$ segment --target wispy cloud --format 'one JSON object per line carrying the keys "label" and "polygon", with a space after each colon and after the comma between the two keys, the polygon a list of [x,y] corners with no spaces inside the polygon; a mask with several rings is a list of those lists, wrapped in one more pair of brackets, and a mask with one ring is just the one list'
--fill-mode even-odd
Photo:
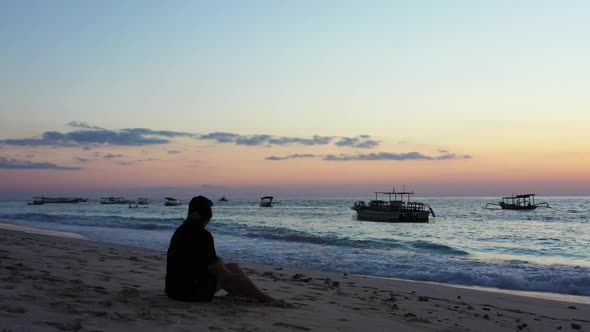
{"label": "wispy cloud", "polygon": [[371,148],[377,147],[381,143],[367,135],[352,137],[328,136],[314,135],[310,137],[301,137],[279,136],[264,134],[245,135],[225,132],[214,132],[206,134],[200,134],[176,131],[158,130],[146,128],[126,128],[118,130],[107,129],[80,121],[72,121],[67,124],[77,130],[67,132],[47,131],[39,136],[24,138],[12,138],[0,140],[0,144],[19,146],[28,146],[79,147],[85,150],[90,150],[104,145],[121,146],[139,146],[158,145],[171,143],[174,138],[184,137],[207,141],[213,141],[217,143],[227,143],[244,146],[276,146],[297,145],[312,146],[333,144],[338,147]]}
{"label": "wispy cloud", "polygon": [[62,166],[51,163],[45,162],[36,162],[24,160],[8,159],[10,158],[0,157],[0,169],[35,169],[58,170],[81,170],[81,167],[74,167]]}
{"label": "wispy cloud", "polygon": [[472,159],[472,156],[468,155],[461,155],[452,153],[435,156],[430,156],[417,152],[398,153],[382,152],[377,153],[361,154],[352,154],[354,155],[346,154],[335,155],[333,154],[325,155],[323,159],[330,161],[347,161],[364,160],[368,161],[383,160],[393,160],[397,161],[414,160],[447,160],[468,159]]}
{"label": "wispy cloud", "polygon": [[76,156],[75,158],[74,156],[74,160],[84,163],[88,162],[89,160],[88,158],[80,157]]}
{"label": "wispy cloud", "polygon": [[138,163],[150,162],[153,161],[159,160],[161,159],[151,158],[145,158],[147,159],[142,159],[125,161],[121,161],[115,162],[116,165],[127,166],[134,165]]}
{"label": "wispy cloud", "polygon": [[301,158],[320,158],[327,161],[346,161],[365,160],[369,161],[388,160],[400,161],[411,160],[449,160],[468,159],[472,159],[472,155],[464,155],[452,153],[448,153],[435,156],[431,156],[418,152],[397,153],[387,152],[378,152],[380,153],[357,154],[329,154],[325,155],[317,154],[293,154],[285,156],[270,156],[265,158],[265,160],[278,161]]}
{"label": "wispy cloud", "polygon": [[127,128],[119,130],[112,130],[93,125],[80,121],[72,121],[67,124],[77,130],[67,132],[47,131],[40,136],[27,138],[8,139],[0,140],[0,144],[23,146],[46,146],[69,147],[81,147],[86,150],[88,150],[99,145],[132,146],[138,146],[164,144],[170,143],[170,138],[183,137],[199,138],[198,134],[183,132],[160,130],[154,130],[146,128]]}
{"label": "wispy cloud", "polygon": [[369,135],[361,135],[357,137],[343,137],[338,140],[335,144],[336,146],[345,147],[364,148],[369,149],[378,146],[380,142],[376,140],[371,139]]}
{"label": "wispy cloud", "polygon": [[262,134],[250,135],[242,135],[233,133],[221,132],[214,132],[212,133],[201,135],[198,139],[205,140],[212,140],[218,143],[233,143],[237,145],[257,146],[260,145],[287,145],[296,144],[312,146],[313,145],[323,145],[330,144],[333,139],[332,137],[315,135],[310,138],[292,137],[279,137],[271,135]]}
{"label": "wispy cloud", "polygon": [[108,153],[104,155],[103,158],[106,159],[120,158],[124,156],[121,154],[116,154]]}
{"label": "wispy cloud", "polygon": [[317,156],[314,154],[292,154],[290,155],[281,157],[277,156],[270,156],[264,159],[268,160],[272,160],[274,161],[291,159],[306,158],[314,158]]}
{"label": "wispy cloud", "polygon": [[68,125],[75,128],[92,129],[100,129],[98,130],[106,129],[98,126],[90,125],[89,123],[81,121],[72,121],[67,124]]}
{"label": "wispy cloud", "polygon": [[10,139],[0,140],[2,144],[22,146],[47,146],[74,147],[78,146],[87,147],[92,144],[104,145],[135,146],[161,144],[169,143],[170,140],[156,137],[151,137],[133,132],[123,130],[119,131],[100,129],[98,130],[81,130],[64,133],[53,131],[49,131],[44,133],[39,137],[19,139]]}

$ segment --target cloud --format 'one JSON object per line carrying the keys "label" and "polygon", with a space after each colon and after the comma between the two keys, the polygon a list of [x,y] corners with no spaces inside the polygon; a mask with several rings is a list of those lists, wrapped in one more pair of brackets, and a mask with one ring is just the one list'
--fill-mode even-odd
{"label": "cloud", "polygon": [[235,142],[235,139],[241,135],[231,133],[221,132],[214,132],[204,135],[200,136],[201,141],[202,140],[214,140],[220,143],[230,143]]}
{"label": "cloud", "polygon": [[86,122],[80,121],[72,121],[67,124],[68,125],[75,128],[92,129],[106,129],[101,127],[91,125]]}
{"label": "cloud", "polygon": [[53,131],[48,131],[44,133],[38,138],[10,139],[0,140],[0,143],[11,145],[26,146],[49,146],[72,147],[81,146],[86,147],[91,144],[129,146],[135,146],[161,144],[165,144],[171,142],[167,139],[152,137],[146,137],[146,135],[132,131],[125,130],[117,131],[102,129],[96,130],[80,130],[64,133]]}
{"label": "cloud", "polygon": [[157,130],[146,128],[126,128],[118,130],[107,129],[80,121],[72,121],[67,124],[77,130],[67,132],[47,131],[39,136],[26,138],[6,139],[0,140],[0,144],[23,146],[79,147],[85,150],[90,150],[102,145],[123,146],[142,146],[168,144],[173,138],[186,137],[201,140],[210,140],[219,143],[228,143],[245,146],[269,146],[302,145],[309,146],[334,144],[341,147],[368,148],[373,148],[379,145],[379,141],[373,139],[368,135],[362,135],[355,137],[338,137],[315,135],[311,137],[300,137],[278,136],[263,134],[246,135],[224,132],[214,132],[202,135],[193,133],[175,131]]}
{"label": "cloud", "polygon": [[168,150],[167,153],[173,155],[173,154],[177,154],[181,153],[180,151],[176,150]]}
{"label": "cloud", "polygon": [[182,132],[171,131],[155,130],[144,128],[128,128],[120,130],[121,132],[132,133],[132,134],[149,136],[160,136],[172,138],[177,137],[198,137],[197,134]]}
{"label": "cloud", "polygon": [[77,167],[72,167],[62,166],[46,162],[36,162],[20,160],[4,158],[5,157],[0,157],[0,169],[36,169],[59,170],[80,170],[83,168]]}
{"label": "cloud", "polygon": [[85,163],[89,161],[89,159],[87,158],[80,157],[76,156],[75,158],[74,156],[74,160],[76,160],[80,162]]}
{"label": "cloud", "polygon": [[270,156],[264,159],[266,160],[270,160],[274,161],[291,159],[304,158],[314,158],[317,156],[313,154],[291,154],[293,155],[283,156],[285,157],[271,156]]}
{"label": "cloud", "polygon": [[310,138],[292,137],[279,137],[271,135],[262,134],[250,135],[242,135],[233,133],[221,132],[214,132],[212,133],[201,135],[198,139],[205,140],[213,140],[219,143],[233,143],[237,145],[257,146],[262,145],[287,145],[296,144],[312,146],[313,145],[325,145],[330,143],[333,139],[332,137],[315,135]]}
{"label": "cloud", "polygon": [[345,147],[364,148],[368,149],[373,148],[379,145],[380,143],[379,141],[371,139],[369,135],[361,135],[357,137],[341,137],[335,144],[336,146]]}
{"label": "cloud", "polygon": [[435,157],[436,160],[448,160],[467,159],[472,159],[472,156],[470,155],[461,155],[453,153],[448,153]]}
{"label": "cloud", "polygon": [[131,161],[121,161],[115,162],[116,165],[127,166],[133,165],[138,163],[149,162],[157,160],[161,160],[160,159],[152,158],[148,158],[144,159],[140,159]]}
{"label": "cloud", "polygon": [[331,137],[315,135],[310,139],[308,138],[285,137],[273,138],[269,139],[269,144],[279,145],[296,144],[309,145],[307,146],[316,145],[325,145],[330,143],[334,139]]}
{"label": "cloud", "polygon": [[103,156],[104,159],[110,159],[123,157],[124,156],[120,154],[116,154],[108,153]]}
{"label": "cloud", "polygon": [[469,155],[460,155],[452,153],[435,156],[431,156],[425,155],[419,152],[396,153],[384,152],[378,153],[361,154],[351,155],[342,154],[338,155],[331,154],[324,156],[323,160],[334,161],[342,161],[365,160],[369,161],[380,160],[393,160],[397,161],[414,160],[446,160],[469,159],[473,158]]}

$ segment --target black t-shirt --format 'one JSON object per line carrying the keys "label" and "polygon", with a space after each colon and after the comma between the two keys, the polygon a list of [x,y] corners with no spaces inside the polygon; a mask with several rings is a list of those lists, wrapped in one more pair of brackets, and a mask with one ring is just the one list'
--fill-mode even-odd
{"label": "black t-shirt", "polygon": [[215,290],[216,284],[215,276],[211,274],[207,267],[219,261],[218,257],[215,250],[213,237],[210,232],[200,225],[185,222],[177,228],[171,239],[167,255],[166,294],[173,298],[181,299],[210,300]]}

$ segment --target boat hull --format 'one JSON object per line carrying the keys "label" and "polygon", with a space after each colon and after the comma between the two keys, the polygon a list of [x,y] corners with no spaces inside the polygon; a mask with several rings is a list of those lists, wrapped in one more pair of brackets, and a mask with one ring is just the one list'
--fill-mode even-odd
{"label": "boat hull", "polygon": [[368,209],[357,209],[357,219],[367,221],[383,222],[396,223],[429,223],[429,212],[427,211],[376,211]]}
{"label": "boat hull", "polygon": [[512,210],[533,210],[537,208],[537,206],[535,205],[516,205],[500,203],[500,207],[503,209]]}

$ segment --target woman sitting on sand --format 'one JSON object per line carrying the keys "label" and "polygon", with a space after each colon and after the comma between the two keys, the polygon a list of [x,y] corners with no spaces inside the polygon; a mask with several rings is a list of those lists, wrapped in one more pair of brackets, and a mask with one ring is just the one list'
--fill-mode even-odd
{"label": "woman sitting on sand", "polygon": [[255,299],[264,303],[281,305],[285,302],[276,300],[261,291],[256,286],[236,263],[226,263],[216,254],[213,237],[206,227],[212,218],[211,201],[203,196],[197,196],[190,201],[188,215],[184,223],[177,228],[171,239],[167,255],[167,269],[165,291],[169,298],[185,301],[211,301],[215,293],[222,288],[231,294],[240,295]]}

